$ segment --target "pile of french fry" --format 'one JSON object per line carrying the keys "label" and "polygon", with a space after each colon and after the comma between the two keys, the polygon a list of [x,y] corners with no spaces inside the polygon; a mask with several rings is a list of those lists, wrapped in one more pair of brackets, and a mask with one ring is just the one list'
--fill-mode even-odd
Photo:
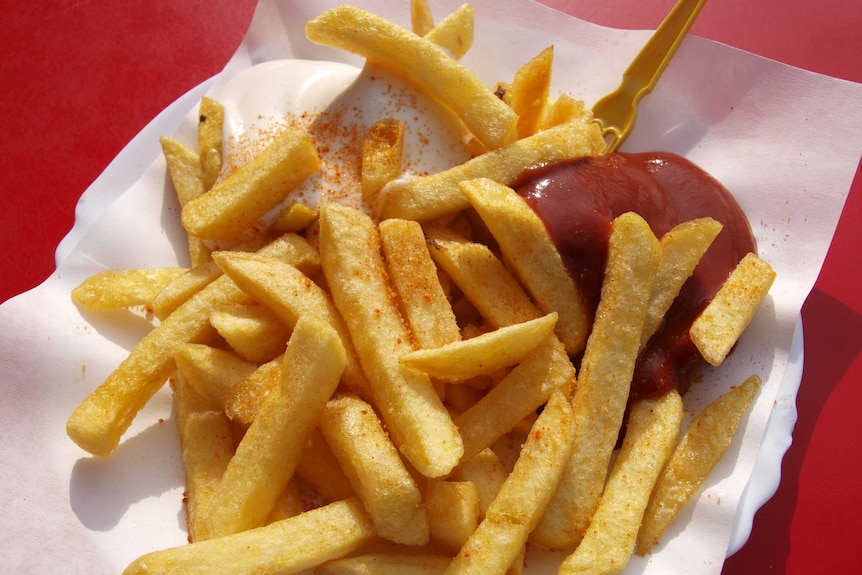
{"label": "pile of french fry", "polygon": [[[169,380],[173,390],[187,483],[188,545],[147,554],[130,564],[125,574],[284,574],[314,568],[317,574],[412,573],[521,573],[528,545],[561,551],[560,573],[614,573],[623,570],[633,551],[645,555],[701,485],[730,442],[761,381],[755,374],[705,409],[682,433],[683,403],[678,392],[634,403],[624,422],[635,359],[722,225],[709,218],[684,223],[658,239],[639,215],[627,212],[613,222],[599,309],[589,311],[539,217],[509,185],[529,167],[600,153],[605,145],[582,101],[549,95],[553,51],[550,47],[525,64],[508,83],[485,87],[459,60],[473,42],[473,10],[466,4],[435,25],[428,4],[415,0],[409,29],[352,6],[336,7],[306,24],[309,40],[353,52],[405,78],[420,92],[445,104],[469,132],[473,159],[435,175],[400,178],[404,125],[383,117],[370,128],[362,149],[362,194],[369,211],[328,202],[315,208],[290,202],[272,226],[260,226],[261,217],[290,197],[290,190],[322,166],[310,135],[288,127],[256,158],[223,178],[222,107],[207,97],[201,102],[198,151],[169,137],[161,141],[189,239],[190,269],[108,270],[85,280],[72,294],[84,309],[115,309],[145,305],[159,321],[115,371],[78,406],[67,422],[67,433],[80,447],[94,455],[109,456],[141,407]],[[720,365],[765,296],[775,275],[767,264],[751,253],[691,328],[691,335],[709,364]],[[622,426],[626,431],[617,455],[613,456]]]}

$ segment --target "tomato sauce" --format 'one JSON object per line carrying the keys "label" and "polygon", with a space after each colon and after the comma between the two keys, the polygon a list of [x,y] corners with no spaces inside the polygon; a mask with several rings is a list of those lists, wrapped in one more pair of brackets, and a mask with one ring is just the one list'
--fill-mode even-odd
{"label": "tomato sauce", "polygon": [[675,388],[684,393],[689,387],[693,371],[705,363],[688,336],[689,327],[745,254],[756,251],[756,243],[746,216],[730,193],[716,180],[685,158],[670,153],[651,152],[637,154],[617,153],[557,163],[532,170],[523,175],[515,187],[544,222],[570,273],[583,289],[589,309],[595,310],[599,300],[612,222],[616,216],[629,211],[642,215],[658,238],[678,224],[692,219],[709,216],[723,224],[723,228],[681,291],[659,330],[639,356],[632,384],[631,398],[656,397]]}

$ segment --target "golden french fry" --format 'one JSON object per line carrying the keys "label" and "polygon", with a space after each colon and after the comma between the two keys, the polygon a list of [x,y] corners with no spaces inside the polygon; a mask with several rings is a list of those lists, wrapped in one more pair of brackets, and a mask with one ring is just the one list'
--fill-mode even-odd
{"label": "golden french fry", "polygon": [[462,381],[476,376],[489,374],[520,363],[553,333],[557,318],[556,312],[539,318],[522,323],[508,326],[468,339],[455,342],[431,349],[421,349],[403,354],[400,359],[402,364],[422,371],[431,376],[451,381]]}
{"label": "golden french fry", "polygon": [[560,575],[588,574],[599,575],[610,575],[621,572],[627,565],[634,549],[639,527],[653,487],[661,471],[671,454],[678,438],[683,414],[682,400],[675,390],[657,399],[642,400],[635,403],[628,418],[624,440],[618,456],[614,463],[596,511],[583,538],[573,553],[564,560],[559,571]]}
{"label": "golden french fry", "polygon": [[265,522],[267,524],[297,516],[305,511],[302,494],[295,477],[290,480],[285,488],[276,500],[276,502]]}
{"label": "golden french fry", "polygon": [[482,517],[497,495],[509,473],[492,449],[486,448],[473,457],[460,463],[453,471],[450,477],[453,481],[469,481],[476,487]]}
{"label": "golden french fry", "polygon": [[[200,155],[173,138],[162,136],[160,142],[166,162],[166,166],[181,207],[189,201],[202,195],[205,190]],[[210,249],[198,238],[189,235],[188,241],[190,257],[192,266],[196,266],[209,260]]]}
{"label": "golden french fry", "polygon": [[568,122],[589,121],[592,117],[591,111],[587,108],[582,100],[577,100],[566,94],[562,94],[557,99],[550,102],[545,106],[544,113],[537,129],[539,131],[548,129]]}
{"label": "golden french fry", "polygon": [[183,207],[181,217],[183,225],[189,234],[210,240],[231,242],[248,239],[259,230],[259,219],[282,201],[293,188],[319,169],[320,162],[309,135],[301,130],[288,128],[278,135],[265,150],[201,196],[190,201]]}
{"label": "golden french fry", "polygon": [[402,121],[392,118],[385,118],[374,123],[365,136],[362,143],[361,162],[361,195],[370,202],[383,186],[401,173],[402,163],[402,154],[404,138],[404,125]]}
{"label": "golden french fry", "polygon": [[733,441],[742,417],[748,409],[762,383],[760,377],[753,375],[740,385],[732,388],[709,405],[690,422],[687,430],[658,479],[643,518],[643,522],[637,540],[636,552],[643,556],[653,546],[691,498],[702,486],[711,471]]}
{"label": "golden french fry", "polygon": [[237,382],[246,378],[257,369],[256,365],[243,359],[230,351],[212,347],[207,345],[188,343],[178,347],[174,354],[174,360],[178,369],[188,383],[199,393],[212,401],[221,408],[223,404],[223,397]]}
{"label": "golden french fry", "polygon": [[223,274],[214,262],[208,261],[190,269],[163,287],[153,299],[152,303],[154,314],[159,320],[163,320],[181,305],[206,286]]}
{"label": "golden french fry", "polygon": [[337,331],[348,352],[348,364],[344,374],[344,381],[350,389],[361,395],[368,395],[369,385],[356,355],[346,324],[328,295],[316,284],[292,265],[272,258],[263,258],[253,254],[222,251],[214,254],[214,260],[243,290],[271,309],[285,325],[291,329],[302,314],[314,315],[326,321]]}
{"label": "golden french fry", "polygon": [[282,357],[280,356],[261,365],[253,372],[243,379],[237,382],[224,394],[223,399],[225,412],[230,419],[247,426],[252,423],[264,399],[272,388],[277,385],[282,376],[281,369]]}
{"label": "golden french fry", "polygon": [[315,575],[442,575],[450,560],[448,556],[439,555],[380,553],[371,553],[362,555],[334,560],[326,563],[315,569]]}
{"label": "golden french fry", "polygon": [[174,379],[173,388],[186,482],[185,497],[187,512],[187,523],[190,542],[211,539],[210,502],[227,465],[234,452],[234,444],[229,421],[218,403],[213,402],[200,394],[186,382],[182,375],[178,374]]}
{"label": "golden french fry", "polygon": [[328,503],[348,498],[354,495],[353,488],[318,427],[310,435],[303,454],[297,466],[296,474],[321,497]]}
{"label": "golden french fry", "polygon": [[511,474],[504,483],[494,501],[487,510],[483,520],[446,569],[445,574],[460,575],[498,573],[504,573],[518,556],[527,540],[529,533],[533,529],[547,506],[564,470],[573,441],[572,409],[566,396],[561,392],[555,392],[543,410],[527,439]]}
{"label": "golden french fry", "polygon": [[537,132],[547,104],[550,87],[553,59],[554,59],[553,46],[546,48],[517,71],[511,86],[511,106],[518,116],[518,137],[522,138],[532,135]]}
{"label": "golden french fry", "polygon": [[434,28],[434,22],[431,10],[427,0],[411,0],[411,28],[414,33],[420,36],[424,36]]}
{"label": "golden french fry", "polygon": [[665,315],[685,282],[691,275],[701,258],[723,227],[720,223],[711,218],[700,218],[677,225],[661,237],[662,253],[644,325],[641,344],[643,348],[659,328]]}
{"label": "golden french fry", "polygon": [[172,268],[116,270],[112,269],[99,272],[86,279],[72,290],[72,297],[75,302],[85,309],[102,311],[116,309],[121,309],[143,305],[151,305],[159,292],[172,281],[186,272],[185,268]]}
{"label": "golden french fry", "polygon": [[751,253],[743,258],[698,318],[694,321],[689,332],[692,340],[706,361],[714,366],[720,365],[751,321],[761,303],[765,298],[776,276],[775,272],[766,261]]}
{"label": "golden french fry", "polygon": [[575,370],[561,342],[555,336],[546,338],[539,346],[474,405],[455,419],[461,433],[464,449],[463,461],[467,461],[514,428],[519,422],[546,402],[555,391],[568,391],[575,378]]}
{"label": "golden french fry", "polygon": [[459,433],[428,377],[420,372],[400,367],[398,356],[412,349],[410,335],[398,310],[390,295],[376,227],[369,216],[356,209],[327,202],[321,209],[320,243],[322,266],[336,305],[348,325],[358,355],[371,387],[372,395],[396,446],[417,470],[429,477],[439,477],[448,473],[462,457],[463,445]]}
{"label": "golden french fry", "polygon": [[222,151],[222,137],[224,117],[224,108],[219,102],[207,97],[203,97],[200,103],[198,129],[198,145],[204,190],[208,190],[212,188],[219,176],[223,164]]}
{"label": "golden french fry", "polygon": [[546,313],[556,312],[559,316],[555,331],[571,356],[583,351],[590,326],[591,315],[582,292],[573,280],[551,238],[543,221],[515,191],[490,179],[478,179],[461,182],[461,188],[497,241],[504,257],[540,308]]}
{"label": "golden french fry", "polygon": [[177,573],[188,575],[256,575],[262,573],[293,574],[353,552],[377,539],[373,525],[358,500],[351,499],[333,503],[297,516],[237,534],[150,553],[135,560],[124,570],[123,575],[173,575]]}
{"label": "golden french fry", "polygon": [[461,339],[457,321],[439,279],[437,269],[430,257],[422,229],[418,223],[406,220],[391,219],[380,222],[379,227],[380,238],[389,276],[398,295],[402,311],[419,348],[435,348]]}
{"label": "golden french fry", "polygon": [[463,210],[471,205],[458,185],[461,181],[486,177],[507,185],[511,184],[528,169],[555,162],[600,153],[605,146],[595,123],[584,119],[558,126],[519,140],[498,149],[494,149],[457,166],[432,175],[391,181],[381,192],[381,213],[384,218],[400,218],[421,221],[428,221]]}
{"label": "golden french fry", "polygon": [[539,318],[542,314],[502,263],[486,245],[463,240],[436,229],[430,229],[427,233],[429,240],[429,251],[433,259],[446,273],[461,290],[486,321],[496,328],[524,322]]}
{"label": "golden french fry", "polygon": [[346,363],[346,353],[337,332],[326,322],[312,315],[304,315],[297,322],[284,355],[281,384],[272,389],[242,440],[227,467],[211,502],[212,532],[217,536],[229,535],[263,525],[279,495],[293,475],[302,452],[305,441],[317,423],[325,404],[336,388]]}
{"label": "golden french fry", "polygon": [[278,217],[271,224],[270,229],[276,233],[296,233],[306,229],[310,225],[318,219],[318,212],[302,203],[292,203],[289,208],[280,213]]}
{"label": "golden french fry", "polygon": [[478,526],[482,512],[478,491],[475,485],[468,481],[431,480],[427,485],[424,498],[426,511],[432,539],[445,549],[454,552],[461,548]]}
{"label": "golden french fry", "polygon": [[428,93],[453,110],[471,132],[491,150],[513,142],[517,134],[517,116],[494,95],[475,75],[435,44],[381,17],[350,5],[342,5],[325,12],[305,25],[306,35],[312,42],[352,52],[375,62],[381,62],[398,73],[419,89]]}
{"label": "golden french fry", "polygon": [[581,540],[598,503],[622,423],[640,343],[642,328],[660,256],[660,245],[645,221],[637,214],[627,213],[614,219],[608,250],[608,256],[600,300],[592,330],[582,359],[577,388],[573,401],[576,441],[563,478],[551,504],[531,538],[534,543],[544,548],[561,549],[573,547]]}
{"label": "golden french fry", "polygon": [[471,4],[465,3],[458,7],[424,35],[426,39],[446,50],[456,60],[460,59],[471,48],[474,38],[474,12]]}
{"label": "golden french fry", "polygon": [[283,352],[291,330],[267,306],[249,304],[244,305],[216,306],[210,313],[210,322],[233,350],[241,357],[247,361],[259,364],[271,360]]}
{"label": "golden french fry", "polygon": [[330,400],[323,409],[319,428],[345,473],[353,489],[368,512],[380,536],[393,542],[419,546],[429,542],[429,525],[418,486],[405,467],[371,405],[354,396],[344,395]]}

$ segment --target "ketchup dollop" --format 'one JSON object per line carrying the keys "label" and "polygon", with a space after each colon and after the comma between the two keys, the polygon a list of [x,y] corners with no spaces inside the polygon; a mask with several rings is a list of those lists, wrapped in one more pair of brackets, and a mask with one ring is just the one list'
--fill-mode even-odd
{"label": "ketchup dollop", "polygon": [[688,334],[691,325],[741,259],[749,252],[756,252],[756,243],[746,216],[729,191],[707,173],[683,157],[670,153],[652,152],[639,154],[616,153],[552,164],[525,173],[514,186],[544,222],[569,272],[584,291],[589,309],[595,311],[599,300],[612,221],[625,211],[639,213],[659,237],[678,224],[692,219],[709,216],[723,224],[723,228],[683,288],[659,329],[639,356],[632,383],[631,399],[655,397],[677,388],[682,394],[689,388],[694,370],[705,363]]}

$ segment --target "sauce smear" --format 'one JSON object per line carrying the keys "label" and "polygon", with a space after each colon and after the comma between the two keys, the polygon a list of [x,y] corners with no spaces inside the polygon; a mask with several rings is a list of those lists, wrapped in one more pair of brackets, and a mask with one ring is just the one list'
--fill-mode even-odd
{"label": "sauce smear", "polygon": [[724,226],[683,288],[658,331],[641,354],[636,364],[631,393],[632,399],[655,397],[675,389],[684,394],[690,384],[692,371],[705,363],[688,335],[689,327],[746,253],[756,252],[756,243],[747,219],[732,195],[715,179],[683,157],[671,153],[652,152],[635,154],[617,153],[549,165],[527,172],[514,187],[544,222],[570,273],[584,290],[589,308],[595,311],[599,300],[612,222],[619,214],[632,211],[641,215],[659,238],[677,224],[709,215]]}

